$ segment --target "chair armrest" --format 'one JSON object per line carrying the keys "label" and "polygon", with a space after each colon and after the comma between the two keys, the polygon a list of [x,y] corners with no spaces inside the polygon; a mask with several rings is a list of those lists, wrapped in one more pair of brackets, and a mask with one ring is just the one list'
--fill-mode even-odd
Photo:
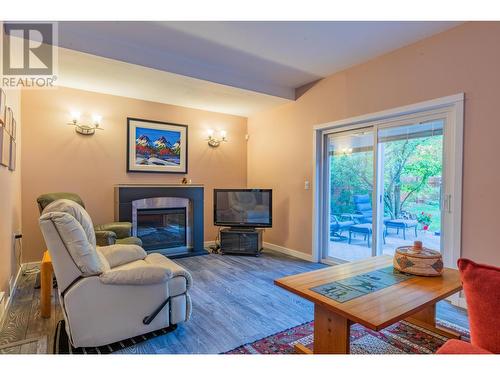
{"label": "chair armrest", "polygon": [[152,265],[143,265],[127,269],[113,269],[103,272],[99,277],[100,281],[105,284],[124,285],[147,285],[163,283],[172,277],[172,271],[168,268]]}
{"label": "chair armrest", "polygon": [[186,278],[186,286],[188,290],[191,287],[193,282],[191,274],[184,268],[177,263],[174,262],[170,259],[158,253],[152,253],[148,254],[144,260],[148,264],[164,268],[171,270],[173,278],[178,276]]}
{"label": "chair armrest", "polygon": [[112,222],[114,223],[109,223],[105,224],[97,225],[93,228],[97,231],[111,231],[115,233],[117,238],[119,239],[129,237],[131,236],[132,228],[132,224],[128,222]]}
{"label": "chair armrest", "polygon": [[114,245],[117,237],[115,233],[111,231],[100,230],[96,230],[95,232],[96,240],[96,244],[99,246],[103,246]]}
{"label": "chair armrest", "polygon": [[136,245],[114,244],[113,245],[100,247],[97,249],[108,262],[110,267],[112,268],[138,260],[142,260],[146,258],[147,254],[144,249]]}

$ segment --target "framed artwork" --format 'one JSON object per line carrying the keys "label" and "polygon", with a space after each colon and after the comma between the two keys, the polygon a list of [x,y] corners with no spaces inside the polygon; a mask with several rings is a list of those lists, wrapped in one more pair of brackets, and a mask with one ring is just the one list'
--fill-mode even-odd
{"label": "framed artwork", "polygon": [[4,125],[4,126],[9,134],[13,133],[12,132],[12,126],[13,116],[13,112],[11,108],[7,106],[6,108],[5,106]]}
{"label": "framed artwork", "polygon": [[11,136],[14,141],[16,139],[16,135],[17,125],[16,121],[13,117],[11,123]]}
{"label": "framed artwork", "polygon": [[7,167],[9,166],[10,156],[10,138],[11,138],[7,131],[6,127],[0,127],[0,164]]}
{"label": "framed artwork", "polygon": [[16,165],[16,143],[15,141],[11,136],[10,141],[10,152],[9,163],[9,167],[8,167],[10,171],[15,171]]}
{"label": "framed artwork", "polygon": [[132,118],[127,118],[127,172],[175,173],[187,174],[187,169],[188,126],[185,125]]}
{"label": "framed artwork", "polygon": [[6,97],[5,91],[1,88],[0,89],[0,126],[4,125],[5,123]]}

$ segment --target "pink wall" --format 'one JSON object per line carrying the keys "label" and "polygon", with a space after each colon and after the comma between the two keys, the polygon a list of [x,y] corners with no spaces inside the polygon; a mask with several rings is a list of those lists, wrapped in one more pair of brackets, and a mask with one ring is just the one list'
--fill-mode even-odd
{"label": "pink wall", "polygon": [[[16,143],[17,163],[15,171],[9,171],[8,168],[0,165],[0,260],[0,292],[5,292],[9,296],[9,281],[13,281],[18,270],[16,256],[14,252],[14,232],[21,232],[21,167],[20,163],[21,149],[21,94],[19,90],[11,89],[6,91],[7,105],[12,108],[17,125]],[[1,315],[3,311],[0,311],[0,317]]]}
{"label": "pink wall", "polygon": [[[81,195],[95,224],[110,222],[114,220],[114,204],[113,185],[123,183],[180,183],[183,175],[174,174],[126,173],[126,117],[134,117],[189,125],[188,159],[189,167],[187,178],[205,185],[205,241],[214,240],[216,233],[212,216],[212,189],[216,187],[246,187],[246,118],[121,97],[65,88],[51,90],[25,90],[22,94],[23,137],[22,168],[22,200],[23,204],[22,217],[24,236],[25,261],[40,260],[45,247],[38,225],[39,214],[36,203],[36,197],[43,193],[57,191],[75,192]],[[67,124],[70,110],[81,110],[83,120],[88,120],[93,112],[103,116],[103,130],[90,137],[76,134],[74,128]],[[227,131],[229,141],[216,149],[210,148],[205,141],[208,128]]]}
{"label": "pink wall", "polygon": [[248,145],[248,185],[274,188],[274,205],[273,229],[266,232],[265,241],[306,253],[311,253],[312,190],[304,190],[304,179],[312,180],[312,129],[313,125],[378,111],[463,92],[466,96],[465,108],[462,243],[462,254],[475,260],[500,265],[500,253],[495,235],[500,232],[500,221],[498,217],[500,209],[500,171],[498,167],[500,143],[499,107],[500,67],[500,22],[468,23],[336,74],[318,82],[296,101],[249,118],[248,123],[250,138]]}

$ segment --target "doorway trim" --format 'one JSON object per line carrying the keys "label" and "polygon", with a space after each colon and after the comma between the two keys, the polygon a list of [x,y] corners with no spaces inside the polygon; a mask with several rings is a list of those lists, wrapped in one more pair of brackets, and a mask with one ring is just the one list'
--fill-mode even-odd
{"label": "doorway trim", "polygon": [[463,150],[464,100],[464,92],[453,95],[439,98],[368,114],[316,125],[313,129],[313,197],[312,211],[313,216],[312,225],[312,256],[314,261],[319,262],[324,261],[321,256],[324,245],[326,222],[325,205],[321,204],[325,197],[325,185],[324,180],[327,173],[325,160],[326,154],[324,137],[333,131],[350,130],[365,126],[369,123],[380,121],[386,121],[392,118],[438,110],[446,112],[451,123],[450,132],[447,136],[449,141],[448,148],[448,153],[454,155],[454,164],[449,167],[453,191],[450,195],[461,199],[451,199],[446,196],[444,209],[454,212],[452,225],[453,229],[451,238],[448,238],[451,250],[448,266],[456,267],[456,263],[461,254],[462,190]]}

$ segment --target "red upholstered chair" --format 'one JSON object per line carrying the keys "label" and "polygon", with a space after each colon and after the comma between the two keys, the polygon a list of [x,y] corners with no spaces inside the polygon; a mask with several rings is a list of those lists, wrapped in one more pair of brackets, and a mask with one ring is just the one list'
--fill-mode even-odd
{"label": "red upholstered chair", "polygon": [[437,354],[493,354],[493,353],[464,341],[452,339],[446,342],[437,352]]}
{"label": "red upholstered chair", "polygon": [[437,352],[437,354],[500,354],[500,268],[494,266],[479,264],[467,259],[458,259],[458,267],[460,271],[463,287],[467,302],[469,320],[470,324],[471,340],[471,344],[458,340],[448,340]]}

